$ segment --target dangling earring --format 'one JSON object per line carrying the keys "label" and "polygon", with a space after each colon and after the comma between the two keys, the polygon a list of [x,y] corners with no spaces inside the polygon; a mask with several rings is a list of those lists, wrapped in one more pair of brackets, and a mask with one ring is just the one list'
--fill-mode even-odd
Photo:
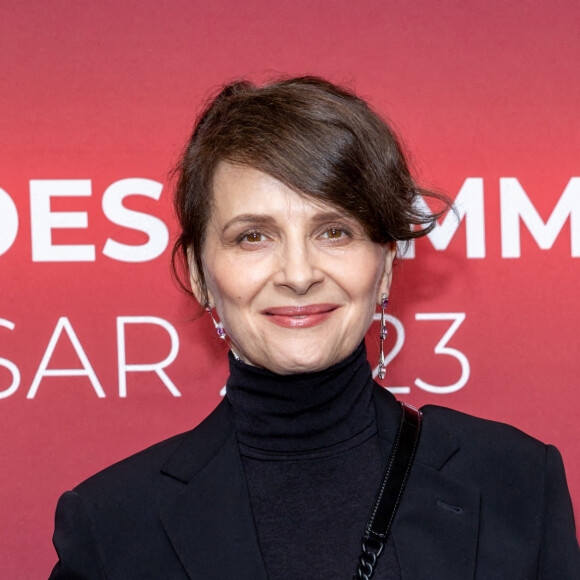
{"label": "dangling earring", "polygon": [[213,315],[211,305],[207,301],[205,305],[205,310],[207,311],[211,318],[215,327],[217,334],[220,339],[226,340],[226,334],[222,323],[217,321]]}
{"label": "dangling earring", "polygon": [[[213,310],[209,302],[206,302],[205,306],[205,310],[207,311],[211,318],[219,338],[227,342],[227,336],[223,326],[222,321],[218,322],[213,315]],[[231,344],[229,344],[230,350],[236,360],[241,361],[240,357],[233,348]]]}
{"label": "dangling earring", "polygon": [[387,336],[387,330],[385,322],[385,311],[388,305],[388,299],[387,295],[383,293],[381,297],[381,308],[380,331],[379,338],[380,336],[380,349],[378,371],[378,376],[381,380],[385,378],[385,369],[384,346],[384,341]]}

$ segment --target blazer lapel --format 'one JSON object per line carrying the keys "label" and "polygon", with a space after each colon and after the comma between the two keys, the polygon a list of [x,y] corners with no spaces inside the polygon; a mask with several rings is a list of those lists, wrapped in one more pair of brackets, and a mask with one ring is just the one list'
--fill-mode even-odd
{"label": "blazer lapel", "polygon": [[163,472],[185,483],[185,489],[161,512],[161,519],[170,540],[182,564],[190,578],[209,580],[230,580],[234,578],[250,578],[258,580],[266,580],[267,576],[260,551],[240,456],[231,418],[229,404],[224,400],[218,407],[182,445],[164,466]]}
{"label": "blazer lapel", "polygon": [[[402,500],[395,519],[392,532],[403,580],[419,580],[426,579],[465,580],[474,577],[479,524],[480,491],[451,476],[455,454],[460,452],[458,443],[431,407],[425,407],[421,437],[417,453]],[[394,437],[400,414],[399,406],[390,393],[379,387],[380,391],[375,391],[379,436],[389,442],[389,449]]]}

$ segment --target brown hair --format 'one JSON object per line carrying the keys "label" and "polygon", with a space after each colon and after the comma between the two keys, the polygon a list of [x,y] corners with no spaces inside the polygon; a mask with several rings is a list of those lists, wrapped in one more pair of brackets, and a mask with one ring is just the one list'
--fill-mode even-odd
{"label": "brown hair", "polygon": [[[382,244],[421,237],[429,232],[450,204],[445,196],[419,188],[412,176],[399,140],[387,123],[363,100],[350,91],[317,77],[306,76],[281,80],[259,88],[248,81],[233,82],[223,87],[217,96],[209,101],[199,117],[176,170],[178,179],[175,195],[175,208],[182,230],[173,250],[173,267],[180,285],[190,293],[189,285],[179,275],[180,269],[189,270],[189,261],[193,258],[201,288],[205,292],[202,253],[205,232],[211,209],[213,176],[219,161],[226,161],[246,165],[271,175],[296,192],[342,209],[360,222],[373,242]],[[415,204],[418,196],[437,198],[446,206],[439,213],[424,212]],[[413,230],[413,225],[424,226]]]}

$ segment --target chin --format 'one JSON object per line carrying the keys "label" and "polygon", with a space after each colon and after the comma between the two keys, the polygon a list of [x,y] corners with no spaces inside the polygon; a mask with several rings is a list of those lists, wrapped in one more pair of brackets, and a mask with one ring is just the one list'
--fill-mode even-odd
{"label": "chin", "polygon": [[305,349],[301,349],[297,351],[285,350],[281,350],[265,360],[264,367],[271,371],[281,375],[317,372],[325,369],[339,361],[329,352],[325,353],[321,353],[319,347]]}
{"label": "chin", "polygon": [[316,363],[297,361],[281,361],[280,366],[275,369],[270,369],[274,372],[281,375],[287,375],[296,374],[311,373],[323,370],[331,365],[322,363],[318,361]]}

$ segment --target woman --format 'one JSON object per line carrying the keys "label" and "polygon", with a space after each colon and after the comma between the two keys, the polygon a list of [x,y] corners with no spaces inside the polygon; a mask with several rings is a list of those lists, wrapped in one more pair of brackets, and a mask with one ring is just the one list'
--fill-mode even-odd
{"label": "woman", "polygon": [[259,89],[245,81],[226,86],[201,115],[180,163],[176,208],[183,229],[173,257],[185,261],[193,295],[213,318],[219,336],[231,344],[227,396],[198,428],[159,444],[101,472],[62,496],[57,509],[54,542],[60,559],[50,578],[252,579],[341,578],[435,579],[498,578],[578,578],[580,561],[570,500],[559,452],[510,427],[434,406],[423,408],[421,435],[413,464],[413,443],[403,465],[400,486],[388,480],[381,501],[391,502],[395,516],[392,531],[381,534],[381,554],[376,561],[377,544],[366,542],[367,552],[358,560],[365,525],[386,517],[385,505],[374,504],[387,460],[398,465],[390,453],[400,439],[401,409],[391,394],[374,384],[363,341],[378,303],[384,313],[390,288],[396,243],[426,234],[440,214],[427,215],[417,211],[417,195],[433,195],[416,187],[394,133],[360,98],[319,78],[288,79]]}

